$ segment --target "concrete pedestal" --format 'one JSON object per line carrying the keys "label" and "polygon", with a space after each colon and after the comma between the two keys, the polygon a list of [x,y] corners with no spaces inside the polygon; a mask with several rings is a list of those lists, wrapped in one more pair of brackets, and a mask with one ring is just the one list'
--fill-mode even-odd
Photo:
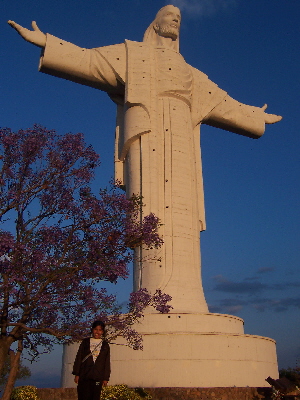
{"label": "concrete pedestal", "polygon": [[[228,315],[207,313],[203,314],[177,314],[146,314],[143,321],[135,327],[143,336],[143,351],[135,351],[127,347],[124,340],[120,339],[115,344],[111,344],[111,354],[112,372],[110,384],[119,384],[124,383],[133,387],[247,387],[264,387],[269,386],[265,379],[269,376],[278,377],[276,349],[274,340],[264,337],[244,334],[243,319]],[[64,353],[62,387],[74,387],[73,378],[71,372],[78,345],[65,346]]]}

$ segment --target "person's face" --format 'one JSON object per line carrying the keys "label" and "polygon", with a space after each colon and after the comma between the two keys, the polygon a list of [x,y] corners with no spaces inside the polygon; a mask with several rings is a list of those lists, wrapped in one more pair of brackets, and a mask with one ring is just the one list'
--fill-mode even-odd
{"label": "person's face", "polygon": [[104,332],[101,326],[98,325],[98,326],[93,329],[92,330],[92,337],[95,339],[100,339],[102,336]]}
{"label": "person's face", "polygon": [[180,10],[178,8],[170,6],[165,9],[159,17],[156,24],[155,29],[157,33],[161,36],[165,37],[169,37],[173,39],[173,40],[177,39],[179,33],[181,18]]}

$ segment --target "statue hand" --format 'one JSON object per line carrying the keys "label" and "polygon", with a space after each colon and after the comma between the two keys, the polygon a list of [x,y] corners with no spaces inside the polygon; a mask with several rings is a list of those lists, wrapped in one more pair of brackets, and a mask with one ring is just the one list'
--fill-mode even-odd
{"label": "statue hand", "polygon": [[[282,116],[280,116],[273,114],[264,113],[265,123],[268,124],[272,124],[278,122],[282,119]],[[261,106],[262,111],[265,111],[267,107],[267,104],[265,104],[262,108]]]}
{"label": "statue hand", "polygon": [[13,21],[9,20],[8,24],[16,30],[23,38],[25,40],[39,47],[45,47],[46,43],[46,36],[38,27],[35,21],[32,21],[32,26],[33,30],[30,30],[21,26]]}

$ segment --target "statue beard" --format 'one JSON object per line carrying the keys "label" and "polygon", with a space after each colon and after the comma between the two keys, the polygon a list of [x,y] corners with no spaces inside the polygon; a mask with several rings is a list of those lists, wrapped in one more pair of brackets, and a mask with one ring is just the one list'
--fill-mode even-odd
{"label": "statue beard", "polygon": [[161,36],[164,37],[171,38],[172,40],[176,40],[178,37],[179,31],[178,33],[178,28],[168,25],[162,26],[156,25],[155,28],[156,33]]}

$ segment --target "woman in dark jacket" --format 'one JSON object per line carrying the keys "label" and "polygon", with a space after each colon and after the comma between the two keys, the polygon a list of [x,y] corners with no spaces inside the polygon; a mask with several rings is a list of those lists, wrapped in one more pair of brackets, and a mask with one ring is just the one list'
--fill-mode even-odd
{"label": "woman in dark jacket", "polygon": [[110,351],[109,344],[103,338],[105,324],[101,321],[95,321],[92,326],[92,337],[83,339],[78,350],[73,367],[73,374],[76,376],[74,380],[77,385],[78,400],[99,400],[101,392],[102,386],[106,386],[109,380],[110,374]]}

